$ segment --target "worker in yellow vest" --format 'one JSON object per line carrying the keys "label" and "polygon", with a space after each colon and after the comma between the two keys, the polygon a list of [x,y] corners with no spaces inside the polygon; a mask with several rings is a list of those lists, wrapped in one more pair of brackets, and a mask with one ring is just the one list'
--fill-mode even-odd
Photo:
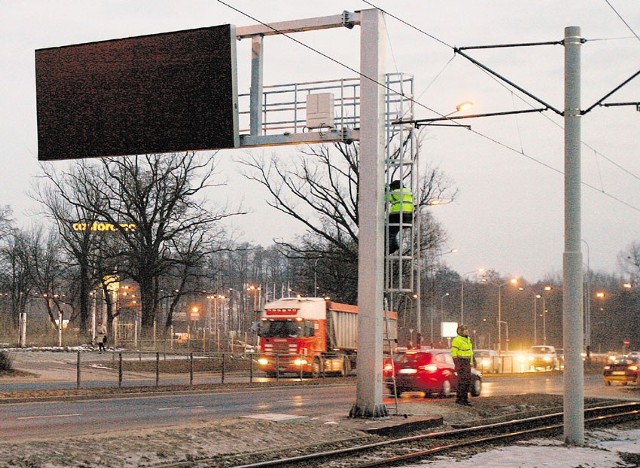
{"label": "worker in yellow vest", "polygon": [[397,237],[401,228],[401,224],[405,227],[410,227],[413,222],[414,205],[413,200],[413,195],[410,189],[403,187],[402,183],[398,180],[393,180],[389,186],[389,191],[387,195],[387,200],[389,204],[388,215],[388,240],[386,244],[388,247],[387,253],[391,254],[397,251],[400,247]]}
{"label": "worker in yellow vest", "polygon": [[457,336],[451,342],[451,354],[454,360],[456,370],[458,377],[458,384],[456,396],[456,403],[467,406],[471,406],[468,400],[468,395],[471,388],[471,368],[474,363],[472,343],[469,334],[469,330],[467,326],[460,324],[457,329]]}

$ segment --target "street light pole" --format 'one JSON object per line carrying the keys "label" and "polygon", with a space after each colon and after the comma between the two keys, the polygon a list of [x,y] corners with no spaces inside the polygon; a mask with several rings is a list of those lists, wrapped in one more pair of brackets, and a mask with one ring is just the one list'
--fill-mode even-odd
{"label": "street light pole", "polygon": [[501,324],[505,324],[506,336],[506,344],[505,349],[507,353],[510,350],[508,349],[509,343],[509,333],[508,322],[506,321],[502,321],[498,322]]}
{"label": "street light pole", "polygon": [[440,300],[441,304],[441,323],[444,322],[444,309],[443,304],[444,298],[450,295],[448,292],[443,295],[442,296]]}
{"label": "street light pole", "polygon": [[464,322],[464,280],[465,276],[474,273],[481,273],[485,270],[482,268],[479,269],[464,273],[461,276],[461,292],[460,313],[460,323],[463,324]]}
{"label": "street light pole", "polygon": [[590,248],[588,243],[583,238],[581,240],[587,248],[587,266],[585,290],[584,296],[586,299],[584,306],[584,322],[585,338],[584,336],[586,357],[590,361],[591,341],[591,312],[590,301],[591,297],[590,286]]}
{"label": "street light pole", "polygon": [[501,341],[502,337],[501,332],[501,324],[505,322],[502,321],[501,304],[501,290],[503,286],[510,284],[517,284],[517,280],[518,279],[514,278],[509,281],[498,285],[498,316],[497,320],[498,336],[497,349],[498,355],[500,355],[501,349]]}
{"label": "street light pole", "polygon": [[535,294],[534,297],[533,326],[533,346],[537,345],[537,300],[543,297],[539,294]]}

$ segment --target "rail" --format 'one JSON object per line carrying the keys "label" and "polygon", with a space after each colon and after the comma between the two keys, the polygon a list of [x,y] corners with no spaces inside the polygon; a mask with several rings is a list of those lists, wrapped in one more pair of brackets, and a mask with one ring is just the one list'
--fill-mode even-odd
{"label": "rail", "polygon": [[[236,468],[251,468],[277,466],[295,467],[300,466],[340,466],[361,468],[383,466],[398,466],[398,464],[415,460],[424,460],[430,457],[454,452],[467,446],[491,446],[510,443],[527,438],[559,434],[563,431],[562,413],[557,412],[545,415],[451,430],[433,432],[406,437],[390,438],[381,442],[360,444],[356,442],[348,447],[318,451],[292,457],[276,459],[267,459],[249,464],[237,465],[227,464]],[[640,415],[640,403],[633,402],[585,409],[585,424],[590,427],[614,424],[638,419]],[[208,461],[198,460],[199,464]],[[179,466],[190,466],[184,463]]]}

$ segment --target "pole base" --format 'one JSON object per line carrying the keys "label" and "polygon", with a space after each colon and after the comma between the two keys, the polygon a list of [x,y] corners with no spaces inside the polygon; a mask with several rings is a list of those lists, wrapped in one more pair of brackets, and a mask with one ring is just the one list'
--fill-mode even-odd
{"label": "pole base", "polygon": [[389,414],[386,405],[382,404],[370,405],[365,407],[361,407],[356,404],[354,404],[350,410],[349,415],[350,418],[368,418],[372,419],[377,418],[384,418],[389,417]]}

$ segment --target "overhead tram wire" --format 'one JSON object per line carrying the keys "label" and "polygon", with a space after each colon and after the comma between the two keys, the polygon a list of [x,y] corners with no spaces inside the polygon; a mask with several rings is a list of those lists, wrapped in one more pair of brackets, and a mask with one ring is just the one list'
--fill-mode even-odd
{"label": "overhead tram wire", "polygon": [[364,74],[350,66],[307,44],[286,33],[280,31],[268,24],[237,8],[229,4],[222,0],[216,0],[221,4],[262,25],[302,46],[303,47],[325,58],[336,64],[377,85],[388,91],[401,96],[412,101],[415,104],[439,115],[444,115],[437,111],[415,101],[411,98],[390,88],[390,87],[380,82],[375,79]]}
{"label": "overhead tram wire", "polygon": [[608,5],[631,32],[640,42],[640,37],[623,17],[610,2],[609,0],[605,0],[605,2]]}
{"label": "overhead tram wire", "polygon": [[[564,172],[528,154],[522,152],[513,147],[494,138],[477,131],[472,128],[461,125],[455,119],[448,117],[441,113],[420,102],[416,101],[412,98],[396,91],[348,65],[343,63],[327,54],[312,47],[286,33],[279,31],[268,24],[237,8],[229,4],[222,0],[216,0],[221,4],[260,24],[289,39],[307,49],[354,73],[359,76],[372,82],[392,93],[400,95],[414,103],[417,106],[425,109],[451,121],[452,125],[459,126],[467,129],[476,135],[528,159],[559,174],[564,174]],[[455,51],[454,47],[439,39],[402,20],[380,8],[365,0],[362,1],[420,32]],[[587,183],[582,182],[582,184],[610,198],[623,204],[628,207],[640,212],[640,208],[631,205],[614,196]]]}
{"label": "overhead tram wire", "polygon": [[[379,7],[367,0],[362,0],[362,2],[379,10],[411,28],[447,47],[452,49],[455,53],[457,51],[455,47],[415,26],[393,14]],[[476,131],[471,128],[467,128],[472,132],[491,141],[532,160],[563,175],[563,172],[552,167],[530,156],[525,153],[500,142]],[[624,172],[636,179],[640,180],[640,178],[610,158],[595,149],[586,142],[580,141],[584,145]],[[599,189],[583,181],[582,184],[619,202],[637,211],[639,209],[631,205],[604,191],[604,189]],[[504,83],[491,73],[482,67],[478,68],[493,79],[501,86],[507,90],[511,91]],[[565,129],[562,125],[556,122],[544,113],[540,112],[542,116],[560,128]],[[637,39],[639,37],[613,7],[611,7],[632,32]],[[519,95],[517,97],[524,103],[533,108],[534,107]],[[455,56],[446,64],[448,65],[455,57]],[[443,69],[436,78],[444,71]],[[595,39],[598,40],[606,40],[604,39]],[[628,37],[623,39],[630,39]],[[429,86],[433,83],[434,79]]]}

